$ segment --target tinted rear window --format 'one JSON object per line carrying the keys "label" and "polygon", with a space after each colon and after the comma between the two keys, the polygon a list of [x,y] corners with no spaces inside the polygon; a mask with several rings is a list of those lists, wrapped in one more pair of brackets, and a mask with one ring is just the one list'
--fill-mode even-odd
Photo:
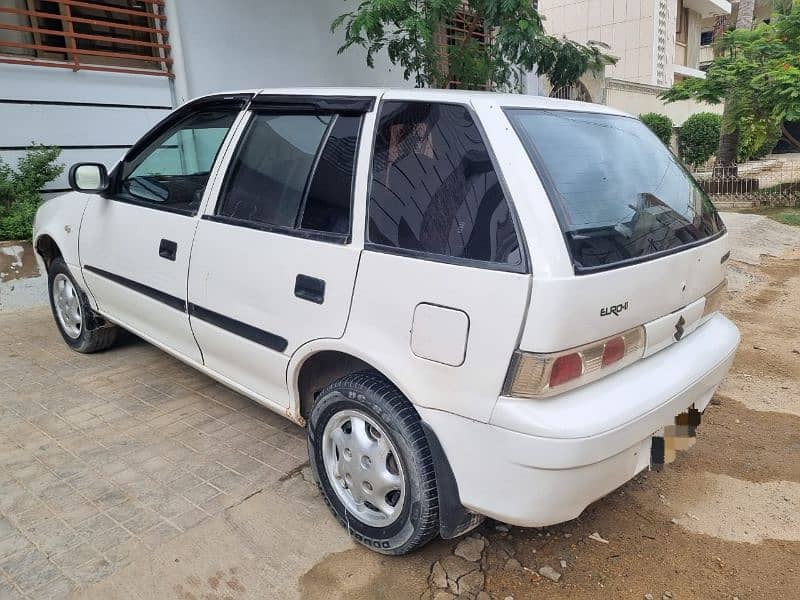
{"label": "tinted rear window", "polygon": [[674,156],[650,130],[637,119],[612,115],[530,109],[508,109],[507,113],[548,190],[577,271],[592,271],[644,259],[658,254],[701,242],[725,230],[715,208]]}

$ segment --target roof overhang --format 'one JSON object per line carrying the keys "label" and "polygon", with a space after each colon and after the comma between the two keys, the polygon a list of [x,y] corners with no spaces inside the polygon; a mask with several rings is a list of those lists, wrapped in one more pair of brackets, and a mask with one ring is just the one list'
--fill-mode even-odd
{"label": "roof overhang", "polygon": [[726,0],[684,0],[683,6],[697,12],[704,18],[721,15],[727,15],[731,14],[732,8],[731,3]]}
{"label": "roof overhang", "polygon": [[687,77],[694,77],[704,79],[706,78],[706,73],[701,70],[689,67],[683,65],[675,64],[673,66],[673,72]]}

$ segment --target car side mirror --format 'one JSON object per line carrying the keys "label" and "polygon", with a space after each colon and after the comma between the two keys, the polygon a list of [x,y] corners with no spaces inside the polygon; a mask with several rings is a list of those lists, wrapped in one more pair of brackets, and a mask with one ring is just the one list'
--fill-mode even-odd
{"label": "car side mirror", "polygon": [[76,191],[86,193],[101,193],[107,190],[109,186],[109,178],[106,167],[102,164],[96,163],[78,163],[71,167],[68,174],[68,181],[71,188]]}

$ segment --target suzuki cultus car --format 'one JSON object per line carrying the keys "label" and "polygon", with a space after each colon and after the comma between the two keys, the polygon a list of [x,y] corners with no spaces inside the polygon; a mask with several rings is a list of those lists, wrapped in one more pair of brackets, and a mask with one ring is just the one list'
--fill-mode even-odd
{"label": "suzuki cultus car", "polygon": [[109,174],[101,164],[77,164],[69,171],[72,192],[44,203],[35,220],[35,247],[48,274],[53,315],[65,342],[80,353],[109,349],[120,326],[307,429],[310,463],[331,512],[356,540],[380,552],[403,555],[438,535],[454,538],[489,517],[518,526],[544,526],[569,520],[644,469],[664,462],[665,439],[678,428],[692,436],[702,413],[730,367],[739,338],[737,328],[720,313],[729,250],[725,227],[710,201],[667,148],[637,119],[603,106],[519,95],[427,90],[297,89],[251,91],[204,96],[177,109],[135,144]]}

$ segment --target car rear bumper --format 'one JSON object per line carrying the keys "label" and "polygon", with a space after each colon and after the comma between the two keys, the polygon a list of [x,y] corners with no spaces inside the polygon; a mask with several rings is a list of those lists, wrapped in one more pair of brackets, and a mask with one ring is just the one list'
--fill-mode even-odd
{"label": "car rear bumper", "polygon": [[654,433],[674,423],[674,417],[693,405],[702,412],[729,369],[739,341],[738,329],[722,315],[715,315],[681,342],[601,380],[565,394],[542,400],[522,400],[500,397],[489,423],[482,423],[441,411],[418,408],[422,418],[436,434],[453,470],[462,504],[471,511],[519,526],[545,526],[575,518],[592,502],[606,495],[649,466],[651,439]]}

